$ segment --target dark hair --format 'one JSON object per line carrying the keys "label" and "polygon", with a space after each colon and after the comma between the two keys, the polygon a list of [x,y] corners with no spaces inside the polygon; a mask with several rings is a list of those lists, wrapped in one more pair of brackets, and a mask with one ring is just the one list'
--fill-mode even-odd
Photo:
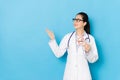
{"label": "dark hair", "polygon": [[83,19],[84,22],[88,22],[87,23],[84,27],[84,31],[85,30],[87,34],[90,34],[90,26],[88,18],[88,15],[87,14],[83,12],[80,12],[76,15],[81,15]]}

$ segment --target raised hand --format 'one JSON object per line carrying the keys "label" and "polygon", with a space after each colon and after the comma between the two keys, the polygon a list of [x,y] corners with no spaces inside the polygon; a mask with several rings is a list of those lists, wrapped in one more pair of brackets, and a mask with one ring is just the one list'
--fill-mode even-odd
{"label": "raised hand", "polygon": [[53,40],[55,37],[53,32],[48,29],[46,29],[46,31],[51,40]]}

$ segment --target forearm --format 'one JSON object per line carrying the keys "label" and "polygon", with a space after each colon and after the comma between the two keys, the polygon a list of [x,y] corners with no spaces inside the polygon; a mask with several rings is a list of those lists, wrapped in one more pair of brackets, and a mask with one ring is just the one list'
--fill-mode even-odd
{"label": "forearm", "polygon": [[59,58],[64,54],[66,50],[60,46],[59,47],[55,39],[51,40],[50,39],[49,45],[53,52],[56,57]]}

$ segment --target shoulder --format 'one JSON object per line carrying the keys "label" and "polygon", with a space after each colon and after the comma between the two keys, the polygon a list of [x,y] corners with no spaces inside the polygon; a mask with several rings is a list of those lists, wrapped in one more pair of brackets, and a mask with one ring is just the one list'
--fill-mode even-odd
{"label": "shoulder", "polygon": [[89,38],[94,41],[95,39],[93,35],[89,34]]}

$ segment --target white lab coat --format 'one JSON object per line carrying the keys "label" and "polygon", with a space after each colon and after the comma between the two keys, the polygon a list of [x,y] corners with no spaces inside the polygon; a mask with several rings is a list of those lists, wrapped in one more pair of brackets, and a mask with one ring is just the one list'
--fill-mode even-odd
{"label": "white lab coat", "polygon": [[[62,56],[63,56],[66,51],[66,49],[68,53],[67,58],[66,66],[65,68],[63,80],[92,80],[88,64],[88,62],[93,63],[97,61],[98,59],[98,54],[94,38],[93,36],[89,35],[90,40],[89,44],[91,45],[91,49],[90,49],[89,53],[85,53],[85,52],[82,46],[79,46],[77,49],[76,44],[76,31],[72,36],[69,43],[69,48],[67,49],[68,42],[68,38],[69,40],[70,36],[72,33],[69,33],[66,35],[64,37],[61,41],[59,47],[58,45],[56,41],[57,40],[53,40],[49,41],[49,45],[53,52],[56,57],[58,58]],[[87,37],[87,33],[85,32],[84,38]]]}

